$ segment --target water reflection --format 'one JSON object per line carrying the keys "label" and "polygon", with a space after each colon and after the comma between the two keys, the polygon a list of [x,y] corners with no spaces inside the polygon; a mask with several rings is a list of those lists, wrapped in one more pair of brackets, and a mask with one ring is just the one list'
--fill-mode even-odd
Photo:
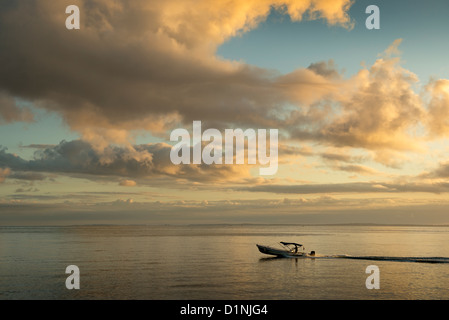
{"label": "water reflection", "polygon": [[[0,228],[0,272],[1,286],[0,297],[8,299],[371,299],[404,299],[408,298],[431,299],[449,299],[449,291],[447,287],[449,255],[449,228],[326,227],[318,226],[301,227],[295,226],[108,226],[53,228]],[[257,250],[254,243],[275,243],[280,239],[298,240],[320,253],[313,257],[294,257],[282,258],[264,255]],[[76,292],[65,289],[65,268],[70,264],[76,264],[81,270],[81,290]],[[366,268],[370,263],[380,267],[381,289],[377,291],[365,289]]]}

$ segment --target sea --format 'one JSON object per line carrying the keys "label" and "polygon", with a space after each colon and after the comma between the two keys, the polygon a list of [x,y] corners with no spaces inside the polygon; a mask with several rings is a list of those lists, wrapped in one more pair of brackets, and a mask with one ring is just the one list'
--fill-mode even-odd
{"label": "sea", "polygon": [[[449,300],[449,226],[317,225],[246,225],[117,225],[0,227],[0,300],[225,300]],[[276,246],[280,241],[302,243],[306,252],[315,251],[315,257],[301,258],[280,258],[267,256],[258,251],[256,244]],[[68,289],[67,281],[74,285],[73,274],[67,266],[76,266],[79,271],[78,279],[79,289]]]}

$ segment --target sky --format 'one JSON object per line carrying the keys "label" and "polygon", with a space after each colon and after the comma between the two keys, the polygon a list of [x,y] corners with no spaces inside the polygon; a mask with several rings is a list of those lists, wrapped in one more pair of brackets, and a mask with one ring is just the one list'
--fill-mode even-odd
{"label": "sky", "polygon": [[[449,224],[449,143],[449,39],[449,3],[445,1],[253,0],[249,1],[173,0],[164,1],[48,0],[17,0],[0,2],[0,225],[118,224],[267,223],[331,224],[336,223],[427,224]],[[169,155],[176,142],[170,140],[171,131],[181,127],[192,133],[194,121],[201,121],[203,130],[215,129],[222,133],[233,128],[278,130],[278,171],[273,175],[260,175],[261,164],[173,164]],[[80,9],[80,29],[66,29],[66,8],[74,4]],[[380,29],[366,29],[365,20],[371,15],[364,12],[369,5],[377,5],[380,12]]]}

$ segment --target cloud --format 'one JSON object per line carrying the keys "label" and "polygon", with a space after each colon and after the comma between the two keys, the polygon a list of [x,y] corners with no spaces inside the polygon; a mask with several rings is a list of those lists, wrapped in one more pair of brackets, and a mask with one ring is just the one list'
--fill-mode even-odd
{"label": "cloud", "polygon": [[157,178],[162,178],[167,183],[172,182],[192,181],[200,183],[212,182],[218,185],[224,182],[232,182],[241,183],[251,181],[255,184],[259,178],[254,178],[249,174],[251,166],[245,165],[175,165],[171,163],[170,156],[171,145],[160,143],[129,146],[121,146],[109,145],[101,150],[97,150],[91,143],[81,140],[63,141],[55,146],[37,150],[34,155],[34,159],[26,160],[16,155],[9,153],[4,149],[0,149],[0,166],[9,168],[5,172],[9,174],[10,170],[14,171],[13,177],[19,179],[42,180],[46,177],[42,173],[46,172],[86,178],[96,180],[122,178],[119,183],[123,186],[132,186],[138,179],[147,184],[156,183]]}
{"label": "cloud", "polygon": [[[16,103],[17,98],[33,102],[38,107],[60,113],[72,129],[81,133],[82,141],[89,144],[88,148],[80,142],[70,142],[66,147],[83,153],[77,159],[61,146],[31,145],[42,151],[42,157],[25,163],[23,159],[4,154],[11,161],[21,162],[24,167],[35,166],[34,170],[96,175],[113,173],[134,180],[138,172],[193,178],[196,173],[199,181],[228,178],[234,175],[249,178],[248,167],[221,167],[218,173],[202,166],[174,167],[159,158],[167,150],[163,147],[153,153],[146,147],[135,148],[132,131],[146,130],[155,135],[165,136],[168,130],[200,120],[208,127],[220,128],[227,127],[280,128],[282,136],[298,142],[311,141],[327,146],[369,149],[375,152],[373,160],[398,169],[406,159],[399,154],[405,151],[422,151],[425,137],[419,135],[419,127],[424,123],[435,136],[445,136],[448,113],[447,80],[434,80],[425,88],[430,96],[428,108],[418,93],[419,85],[417,76],[401,66],[398,47],[402,40],[398,38],[371,66],[346,79],[333,60],[316,62],[285,74],[235,61],[224,60],[216,56],[216,49],[227,40],[256,28],[275,10],[285,13],[294,21],[306,19],[323,19],[324,23],[350,29],[353,24],[348,14],[353,0],[291,0],[211,1],[207,0],[129,1],[84,0],[36,1],[17,0],[0,2],[0,122],[32,121],[31,112]],[[70,31],[65,28],[65,7],[72,3],[81,8],[81,30]],[[285,146],[282,150],[285,156],[304,155],[306,150]],[[368,173],[369,168],[358,166],[339,166],[343,169]],[[98,171],[87,165],[83,167],[82,160],[97,165]],[[108,154],[116,156],[107,167]],[[345,162],[359,162],[354,158]],[[120,144],[116,150],[111,144]]]}
{"label": "cloud", "polygon": [[137,183],[135,181],[131,180],[121,180],[119,183],[120,186],[132,187],[137,185]]}
{"label": "cloud", "polygon": [[131,198],[124,200],[123,199],[119,199],[115,201],[115,204],[122,205],[129,205],[134,203],[134,200]]}
{"label": "cloud", "polygon": [[325,152],[324,152],[319,155],[325,160],[330,161],[346,162],[351,163],[358,162],[362,162],[366,160],[366,157],[358,156],[353,156],[349,154],[345,153]]}
{"label": "cloud", "polygon": [[[73,130],[81,132],[84,139],[105,147],[109,142],[124,143],[130,138],[129,131],[140,129],[160,134],[169,128],[198,119],[224,124],[236,122],[267,127],[279,124],[274,114],[283,112],[283,104],[290,101],[284,92],[291,84],[277,73],[243,63],[223,60],[214,56],[217,47],[230,38],[252,29],[267,18],[271,10],[279,10],[289,15],[295,21],[305,19],[323,19],[332,25],[350,27],[351,22],[347,13],[353,1],[302,0],[298,1],[289,0],[215,1],[132,1],[92,1],[84,0],[44,1],[32,2],[21,0],[13,3],[2,1],[0,7],[0,89],[7,100],[17,97],[34,102],[39,107],[60,113]],[[318,84],[326,81],[312,70],[306,69],[288,76],[297,84],[302,83],[301,92],[309,92],[309,99],[318,97],[327,92]],[[79,5],[81,12],[81,29],[76,31],[65,30],[65,7],[70,4]],[[23,119],[23,115],[7,116],[9,121]],[[324,70],[321,65],[315,65],[314,70]],[[316,80],[318,85],[306,85]],[[315,86],[318,92],[310,95]]]}
{"label": "cloud", "polygon": [[[366,223],[437,224],[448,224],[447,216],[448,202],[444,199],[437,201],[419,198],[393,198],[387,197],[365,198],[346,198],[322,196],[313,197],[306,199],[293,197],[278,199],[269,199],[265,198],[250,200],[233,199],[217,200],[170,201],[164,202],[160,201],[140,202],[127,197],[112,201],[95,204],[85,200],[75,207],[72,202],[53,203],[49,204],[41,203],[26,204],[22,202],[20,196],[16,199],[0,200],[0,208],[2,225],[63,225],[104,223],[108,224],[183,223],[188,224],[197,223],[236,223],[299,224],[312,223],[316,224],[337,223]],[[415,215],[416,219],[411,219],[411,214]],[[126,207],[126,216],[122,213]]]}
{"label": "cloud", "polygon": [[410,158],[404,153],[400,151],[390,150],[386,149],[388,150],[376,150],[373,157],[375,161],[393,169],[399,169],[408,161],[410,161]]}
{"label": "cloud", "polygon": [[30,110],[22,107],[17,104],[14,98],[4,92],[2,92],[0,87],[0,124],[15,122],[17,121],[30,122],[34,121],[34,116]]}
{"label": "cloud", "polygon": [[10,176],[11,170],[9,168],[0,168],[0,183],[2,183],[9,174]]}
{"label": "cloud", "polygon": [[31,187],[25,189],[23,188],[19,188],[14,191],[17,193],[33,192],[38,192],[39,190],[39,189]]}
{"label": "cloud", "polygon": [[334,60],[330,60],[326,62],[325,61],[321,61],[316,63],[313,63],[309,65],[308,69],[314,71],[316,74],[321,75],[327,78],[340,78],[341,76],[340,72],[336,69],[336,66]]}
{"label": "cloud", "polygon": [[34,172],[12,172],[14,173],[10,174],[9,178],[14,179],[24,180],[35,181],[42,181],[48,178],[48,176],[40,173]]}
{"label": "cloud", "polygon": [[379,176],[380,174],[378,171],[373,169],[366,166],[358,165],[339,165],[333,168],[343,171],[356,173],[364,175],[374,175]]}
{"label": "cloud", "polygon": [[384,174],[365,165],[359,164],[373,159],[368,155],[353,155],[351,150],[346,150],[344,149],[340,151],[328,151],[322,152],[317,154],[325,164],[334,170],[350,172],[359,174],[364,175],[373,175],[380,176]]}
{"label": "cloud", "polygon": [[318,141],[335,146],[361,148],[376,150],[421,150],[422,137],[415,133],[422,119],[426,114],[421,98],[415,91],[415,86],[419,80],[416,75],[400,66],[400,57],[390,57],[389,53],[396,51],[396,47],[401,41],[395,41],[382,57],[377,60],[370,69],[363,69],[350,79],[339,85],[345,94],[336,95],[332,91],[331,101],[322,105],[317,105],[316,108],[322,108],[323,112],[315,112],[313,116],[306,115],[303,120],[310,120],[302,125],[301,121],[297,128],[292,129],[293,137]]}
{"label": "cloud", "polygon": [[449,176],[449,162],[445,162],[441,163],[435,168],[427,172],[421,173],[418,177],[418,178],[423,179],[441,179],[446,180]]}
{"label": "cloud", "polygon": [[429,130],[430,135],[434,137],[447,137],[449,134],[449,80],[445,79],[440,79],[436,80],[432,80],[426,87],[427,92],[430,96],[430,100],[428,106],[428,113],[427,126]]}
{"label": "cloud", "polygon": [[414,193],[420,192],[425,193],[434,193],[436,194],[449,192],[449,183],[392,183],[370,182],[361,182],[359,183],[346,183],[324,184],[285,185],[269,184],[243,188],[237,188],[241,191],[262,192],[281,194],[305,194],[354,193],[405,193],[409,192]]}
{"label": "cloud", "polygon": [[50,148],[56,146],[53,144],[32,144],[28,145],[24,145],[26,146],[20,145],[20,148],[24,148],[37,149],[43,149]]}

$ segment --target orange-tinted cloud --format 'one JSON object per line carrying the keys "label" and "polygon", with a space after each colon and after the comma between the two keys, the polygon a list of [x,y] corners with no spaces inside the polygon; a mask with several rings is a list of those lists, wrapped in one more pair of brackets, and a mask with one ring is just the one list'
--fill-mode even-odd
{"label": "orange-tinted cloud", "polygon": [[31,111],[25,108],[18,106],[18,105],[11,96],[4,93],[0,92],[0,124],[7,123],[15,122],[16,121],[31,122],[35,119]]}
{"label": "orange-tinted cloud", "polygon": [[427,123],[429,131],[432,136],[440,136],[447,137],[449,134],[449,80],[445,79],[438,79],[430,82],[426,88],[429,95],[430,95],[430,99],[428,107],[428,119]]}
{"label": "orange-tinted cloud", "polygon": [[[198,119],[222,124],[238,122],[244,125],[269,127],[278,123],[271,115],[283,110],[282,104],[290,100],[279,87],[283,85],[278,73],[236,62],[226,61],[215,57],[215,51],[225,40],[252,29],[267,18],[271,10],[279,10],[288,13],[293,20],[322,18],[329,23],[347,27],[352,23],[347,13],[352,1],[305,0],[199,1],[104,1],[70,0],[56,1],[45,0],[36,2],[22,1],[0,3],[0,88],[8,98],[19,97],[32,101],[40,107],[59,112],[72,128],[82,133],[83,138],[103,148],[110,142],[123,143],[130,138],[129,132],[138,128],[158,134],[181,123],[188,123]],[[65,7],[71,4],[79,5],[81,13],[81,30],[70,31],[65,28]],[[299,73],[299,81],[304,84],[316,75],[312,72]],[[23,120],[23,115],[7,118],[11,120]],[[304,85],[307,92],[312,89]]]}
{"label": "orange-tinted cloud", "polygon": [[0,168],[0,183],[2,183],[9,174],[10,176],[11,170],[9,168]]}
{"label": "orange-tinted cloud", "polygon": [[[225,41],[257,27],[274,10],[285,12],[295,21],[321,18],[325,23],[351,28],[352,22],[347,13],[353,1],[306,0],[198,1],[130,1],[45,0],[34,2],[20,0],[15,2],[3,1],[0,6],[0,121],[29,121],[31,116],[26,109],[19,108],[14,102],[16,97],[32,101],[39,107],[60,113],[73,130],[78,131],[102,161],[107,161],[112,142],[131,152],[133,148],[133,131],[144,130],[160,135],[180,125],[190,125],[193,120],[202,120],[205,126],[218,128],[229,127],[279,128],[281,136],[301,141],[308,140],[329,146],[367,149],[375,151],[374,160],[392,167],[399,167],[404,158],[394,159],[390,156],[406,150],[420,150],[426,138],[419,135],[418,128],[424,123],[435,136],[447,135],[446,125],[449,117],[446,80],[435,80],[427,87],[431,97],[428,107],[417,91],[418,79],[412,72],[402,67],[398,47],[401,41],[397,39],[371,67],[363,69],[352,77],[345,79],[332,60],[325,62],[319,61],[285,74],[239,62],[223,60],[215,56],[216,48]],[[79,5],[82,15],[80,31],[65,30],[65,7],[70,4]],[[227,167],[223,172],[242,174],[243,167],[233,168]],[[180,168],[166,166],[167,173],[178,175]],[[346,170],[363,170],[359,167],[342,166]],[[193,166],[189,170],[201,173],[206,172]],[[154,160],[140,158],[139,163]]]}
{"label": "orange-tinted cloud", "polygon": [[[386,55],[378,59],[370,69],[363,69],[350,79],[345,81],[331,82],[337,89],[328,91],[329,101],[316,106],[315,117],[309,122],[313,125],[305,125],[303,130],[300,126],[293,130],[298,138],[314,139],[338,146],[347,146],[378,150],[384,149],[403,150],[413,150],[421,148],[420,142],[413,133],[425,115],[425,111],[421,98],[415,91],[414,85],[418,82],[416,75],[401,67],[399,57]],[[396,41],[386,52],[392,52],[400,42]]]}
{"label": "orange-tinted cloud", "polygon": [[120,186],[131,187],[135,186],[138,184],[133,180],[121,180],[119,183]]}

